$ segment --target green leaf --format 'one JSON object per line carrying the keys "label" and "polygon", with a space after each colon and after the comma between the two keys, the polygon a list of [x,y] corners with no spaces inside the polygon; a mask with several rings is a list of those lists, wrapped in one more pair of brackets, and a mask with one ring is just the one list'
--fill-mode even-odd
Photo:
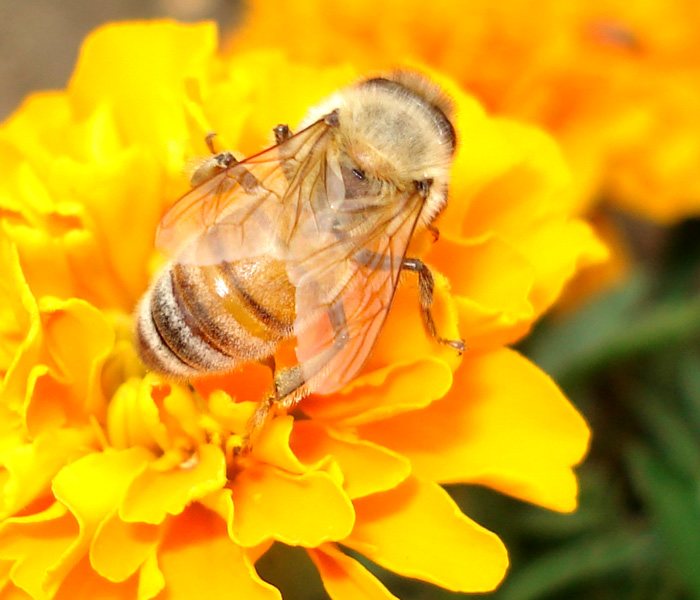
{"label": "green leaf", "polygon": [[565,320],[543,324],[532,341],[524,345],[524,352],[555,379],[561,383],[576,381],[600,369],[650,353],[657,352],[669,346],[696,339],[700,331],[700,295],[646,306],[644,300],[650,294],[648,278],[644,273],[638,272],[623,286],[596,301],[589,306]]}
{"label": "green leaf", "polygon": [[498,600],[536,600],[564,590],[580,583],[637,568],[656,564],[659,558],[653,536],[648,533],[625,530],[620,530],[586,537],[561,548],[542,555],[508,576],[498,595]]}
{"label": "green leaf", "polygon": [[650,452],[648,448],[638,444],[628,448],[626,456],[633,482],[644,504],[651,521],[655,525],[666,552],[671,559],[669,566],[685,584],[694,597],[700,597],[700,571],[698,567],[700,559],[700,497],[697,478],[689,479],[678,474],[665,462]]}
{"label": "green leaf", "polygon": [[684,412],[684,416],[689,426],[691,426],[696,436],[700,437],[700,354],[694,348],[680,355],[678,363],[678,380],[680,388],[680,399]]}
{"label": "green leaf", "polygon": [[647,385],[634,388],[626,398],[625,402],[633,417],[641,423],[654,439],[659,452],[673,469],[689,480],[696,478],[700,475],[700,440],[688,425],[687,421],[671,400],[668,392],[652,388]]}

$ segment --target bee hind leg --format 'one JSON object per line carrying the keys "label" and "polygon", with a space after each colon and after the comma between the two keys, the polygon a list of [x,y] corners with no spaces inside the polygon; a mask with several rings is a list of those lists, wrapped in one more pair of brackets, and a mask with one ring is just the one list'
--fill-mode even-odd
{"label": "bee hind leg", "polygon": [[258,405],[246,424],[239,454],[244,454],[250,451],[252,446],[259,436],[265,425],[274,417],[277,412],[285,412],[291,409],[303,396],[303,387],[306,382],[301,365],[281,370],[275,370],[274,356],[262,362],[273,369],[274,378],[272,388],[266,396]]}
{"label": "bee hind leg", "polygon": [[463,340],[450,340],[439,336],[436,327],[431,310],[433,304],[434,286],[434,279],[430,270],[420,259],[414,258],[406,258],[402,264],[402,269],[417,273],[418,277],[421,314],[425,328],[429,335],[440,343],[447,345],[457,350],[460,354],[465,351],[466,347]]}

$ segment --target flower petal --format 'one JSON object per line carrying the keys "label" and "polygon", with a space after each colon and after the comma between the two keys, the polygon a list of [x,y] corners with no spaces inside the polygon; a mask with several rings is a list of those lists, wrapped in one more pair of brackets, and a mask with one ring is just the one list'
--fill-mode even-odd
{"label": "flower petal", "polygon": [[450,388],[452,381],[452,372],[447,363],[440,359],[427,357],[413,362],[394,365],[362,375],[345,387],[340,393],[329,396],[311,396],[303,401],[301,406],[305,413],[315,419],[340,423],[348,426],[376,420],[391,415],[425,406],[436,399],[442,397]]}
{"label": "flower petal", "polygon": [[131,577],[148,558],[160,540],[163,528],[145,523],[131,523],[123,521],[116,511],[100,524],[92,540],[90,551],[90,563],[93,569],[103,577],[113,582],[121,582]]}
{"label": "flower petal", "polygon": [[55,502],[45,510],[28,516],[7,519],[0,526],[0,559],[15,561],[10,574],[13,583],[36,599],[50,596],[60,582],[54,581],[51,585],[47,585],[47,571],[58,563],[74,542],[79,533],[79,527],[74,517],[59,502]]}
{"label": "flower petal", "polygon": [[[99,383],[99,371],[114,343],[114,333],[103,314],[89,303],[75,298],[63,301],[45,296],[39,306],[42,316],[48,365],[51,369],[49,377],[55,381],[45,380],[39,383],[40,389],[36,390],[27,407],[28,430],[38,432],[44,429],[62,425],[59,415],[68,422],[85,422],[88,415],[100,416],[107,405]],[[56,394],[41,392],[44,385],[54,388]],[[57,407],[56,396],[63,398],[62,406]],[[51,415],[50,423],[47,415]]]}
{"label": "flower petal", "polygon": [[22,445],[5,454],[2,461],[10,476],[3,489],[1,514],[4,518],[24,508],[43,494],[48,493],[52,479],[63,466],[85,454],[87,450],[86,443],[86,436],[82,431],[75,429],[46,430],[37,436],[31,444]]}
{"label": "flower petal", "polygon": [[296,421],[292,435],[291,446],[296,456],[303,462],[310,466],[321,461],[331,458],[336,461],[343,476],[343,488],[349,498],[353,499],[393,488],[409,476],[411,469],[410,462],[402,456],[372,443],[345,436],[326,428],[319,423],[310,421]]}
{"label": "flower petal", "polygon": [[[155,154],[166,158],[166,164],[171,173],[177,173],[184,161],[183,151],[190,132],[182,100],[188,96],[187,85],[194,87],[200,84],[216,59],[217,33],[213,24],[208,23],[186,26],[171,22],[132,23],[127,26],[109,25],[95,31],[83,44],[80,57],[68,88],[75,110],[80,114],[89,114],[97,109],[100,101],[107,98],[111,99],[119,133],[126,143],[138,143],[152,149]],[[149,68],[133,68],[142,62],[144,56],[149,56]]]}
{"label": "flower petal", "polygon": [[225,523],[218,516],[197,504],[193,504],[174,519],[159,551],[159,565],[166,582],[164,593],[169,600],[188,600],[205,596],[209,598],[226,598],[234,596],[248,600],[281,600],[281,595],[277,589],[261,580],[247,559],[242,548],[234,543],[228,536]]}
{"label": "flower petal", "polygon": [[154,466],[143,471],[135,477],[127,489],[120,511],[120,516],[124,521],[156,524],[162,522],[168,514],[180,514],[190,502],[205,496],[210,492],[223,487],[226,481],[226,462],[220,447],[211,445],[201,445],[198,450],[194,466],[186,465],[163,472],[158,471]]}
{"label": "flower petal", "polygon": [[139,447],[121,451],[106,450],[101,453],[90,454],[64,467],[54,478],[52,487],[54,496],[70,510],[78,522],[80,530],[79,534],[68,551],[61,558],[58,562],[47,571],[46,580],[46,587],[57,587],[66,576],[87,552],[91,539],[100,523],[117,508],[126,488],[136,475],[146,467],[152,456],[147,450]]}
{"label": "flower petal", "polygon": [[133,577],[126,581],[117,583],[112,582],[102,577],[92,569],[88,557],[84,557],[64,578],[53,600],[74,600],[78,598],[93,598],[103,600],[134,600],[138,587],[138,579]]}
{"label": "flower petal", "polygon": [[165,579],[158,565],[156,553],[154,551],[146,560],[142,566],[139,573],[139,582],[137,600],[151,600],[157,596],[165,587]]}
{"label": "flower petal", "polygon": [[498,537],[478,525],[461,513],[459,509],[446,492],[436,484],[411,477],[395,489],[370,496],[355,501],[356,524],[351,535],[342,542],[384,567],[405,576],[418,578],[451,590],[466,592],[489,591],[495,588],[504,576],[508,563],[506,551]]}
{"label": "flower petal", "polygon": [[254,546],[268,539],[274,539],[290,545],[316,546],[324,542],[342,539],[351,531],[354,520],[354,511],[348,498],[331,476],[323,472],[308,472],[297,476],[264,464],[253,464],[238,473],[232,484],[234,512],[233,531],[236,540],[244,546]]}
{"label": "flower petal", "polygon": [[471,349],[500,345],[521,335],[529,329],[535,316],[533,307],[529,297],[535,281],[535,271],[531,263],[509,243],[495,235],[488,235],[478,241],[443,235],[438,242],[432,246],[426,260],[449,279],[459,313],[459,328],[467,347]]}
{"label": "flower petal", "polygon": [[559,511],[571,511],[576,507],[577,485],[572,469],[586,453],[590,433],[584,421],[549,378],[535,366],[512,350],[500,349],[489,353],[467,353],[456,377],[455,387],[445,398],[422,410],[363,427],[360,432],[362,436],[392,449],[410,458],[416,475],[438,482],[470,482],[484,484],[517,497]]}
{"label": "flower petal", "polygon": [[399,600],[388,591],[380,581],[358,562],[340,551],[328,543],[319,548],[309,549],[308,553],[318,570],[326,590],[332,600]]}
{"label": "flower petal", "polygon": [[252,449],[251,455],[259,461],[277,467],[290,473],[303,473],[306,469],[290,447],[290,435],[295,424],[292,416],[285,415],[276,418],[264,428]]}

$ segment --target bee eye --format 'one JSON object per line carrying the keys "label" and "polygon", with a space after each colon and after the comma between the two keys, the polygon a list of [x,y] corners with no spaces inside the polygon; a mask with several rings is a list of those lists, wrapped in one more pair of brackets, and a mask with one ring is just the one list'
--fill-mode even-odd
{"label": "bee eye", "polygon": [[364,171],[358,168],[354,168],[353,170],[352,168],[352,172],[355,177],[360,180],[364,180],[366,176]]}

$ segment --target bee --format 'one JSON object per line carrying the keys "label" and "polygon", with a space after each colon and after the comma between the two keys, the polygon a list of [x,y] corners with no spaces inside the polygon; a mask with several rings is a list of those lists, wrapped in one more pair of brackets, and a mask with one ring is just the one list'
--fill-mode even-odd
{"label": "bee", "polygon": [[[138,347],[143,363],[152,370],[183,381],[232,370],[243,363],[258,361],[273,366],[273,388],[254,413],[244,438],[249,441],[271,413],[288,411],[309,393],[329,394],[343,387],[358,373],[370,355],[390,309],[403,270],[417,273],[422,320],[429,336],[462,352],[463,341],[439,337],[431,311],[434,283],[430,269],[419,259],[406,256],[409,243],[415,232],[428,227],[438,238],[433,222],[446,206],[449,176],[456,145],[450,101],[437,86],[418,73],[402,72],[363,80],[337,92],[310,110],[294,134],[286,124],[274,127],[275,145],[238,163],[229,151],[212,156],[192,175],[192,188],[162,218],[156,236],[156,247],[170,259],[141,300],[136,312]],[[275,370],[273,357],[281,342],[293,339],[298,365]]]}

